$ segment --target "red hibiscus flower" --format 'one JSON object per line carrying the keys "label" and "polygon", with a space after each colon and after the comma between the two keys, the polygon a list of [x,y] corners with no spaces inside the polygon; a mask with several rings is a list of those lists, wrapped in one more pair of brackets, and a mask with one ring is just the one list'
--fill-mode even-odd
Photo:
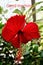
{"label": "red hibiscus flower", "polygon": [[[19,48],[20,47],[21,43],[27,43],[29,40],[32,40],[32,39],[38,39],[40,37],[38,26],[36,23],[30,22],[30,23],[26,24],[26,21],[25,21],[25,16],[22,15],[16,15],[8,19],[8,20],[2,31],[2,36],[7,42],[11,42],[11,43],[14,47]],[[26,24],[26,25],[25,24]]]}

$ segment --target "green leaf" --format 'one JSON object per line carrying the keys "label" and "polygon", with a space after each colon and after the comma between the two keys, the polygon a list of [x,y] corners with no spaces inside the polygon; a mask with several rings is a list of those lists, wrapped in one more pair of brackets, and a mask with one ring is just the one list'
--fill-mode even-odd
{"label": "green leaf", "polygon": [[40,55],[43,59],[43,49],[40,54]]}
{"label": "green leaf", "polygon": [[3,9],[0,5],[0,14],[2,14],[3,10]]}
{"label": "green leaf", "polygon": [[23,13],[18,9],[16,9],[12,12],[15,13],[22,15],[21,14]]}
{"label": "green leaf", "polygon": [[0,35],[2,33],[2,29],[0,29]]}
{"label": "green leaf", "polygon": [[39,48],[38,44],[34,44],[36,45],[33,45],[33,52],[38,52],[38,46]]}
{"label": "green leaf", "polygon": [[0,35],[2,32],[2,28],[4,25],[4,23],[3,25],[1,21],[0,26]]}
{"label": "green leaf", "polygon": [[43,11],[43,6],[40,7],[41,11]]}
{"label": "green leaf", "polygon": [[0,30],[4,25],[4,23],[3,25],[1,21],[0,26]]}
{"label": "green leaf", "polygon": [[42,24],[39,28],[40,30],[43,26],[43,25]]}
{"label": "green leaf", "polygon": [[4,64],[1,62],[0,62],[0,65]]}

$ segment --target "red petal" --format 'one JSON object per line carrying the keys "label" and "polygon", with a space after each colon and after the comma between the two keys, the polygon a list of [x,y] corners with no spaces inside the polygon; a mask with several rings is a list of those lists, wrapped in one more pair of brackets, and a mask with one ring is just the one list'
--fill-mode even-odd
{"label": "red petal", "polygon": [[38,39],[40,36],[39,32],[35,32],[37,33],[32,33],[31,35],[32,39]]}
{"label": "red petal", "polygon": [[13,16],[10,18],[8,20],[2,31],[2,35],[5,40],[9,42],[11,41],[9,41],[15,34],[16,36],[16,33],[24,27],[25,23],[25,16],[21,15],[16,15],[14,16]]}
{"label": "red petal", "polygon": [[8,43],[9,41],[13,36],[14,35],[12,31],[7,28],[7,26],[5,26],[2,31],[2,36]]}
{"label": "red petal", "polygon": [[10,41],[12,45],[16,48],[20,48],[20,46],[19,37],[17,33]]}
{"label": "red petal", "polygon": [[26,37],[28,41],[29,40],[36,39],[40,37],[38,26],[36,23],[32,22],[28,23],[25,27],[23,31],[24,33],[25,39]]}
{"label": "red petal", "polygon": [[30,30],[30,32],[39,32],[38,25],[36,23],[32,22],[28,23],[25,27],[23,31],[26,31],[24,30],[28,31],[27,34]]}
{"label": "red petal", "polygon": [[24,27],[25,23],[25,16],[21,15],[17,15],[12,17],[9,19],[8,18],[7,24],[8,28],[14,32],[14,34],[15,34]]}

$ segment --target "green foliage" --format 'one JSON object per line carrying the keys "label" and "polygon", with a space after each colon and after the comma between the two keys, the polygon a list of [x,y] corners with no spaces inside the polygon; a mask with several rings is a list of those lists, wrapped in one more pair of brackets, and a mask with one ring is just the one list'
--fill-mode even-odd
{"label": "green foliage", "polygon": [[0,36],[0,65],[13,65],[14,61],[15,53],[16,53],[16,49],[12,48],[14,47],[10,45],[12,44],[8,43],[2,39],[1,34]]}
{"label": "green foliage", "polygon": [[41,11],[43,11],[43,6],[40,7]]}
{"label": "green foliage", "polygon": [[0,6],[0,14],[1,16],[0,19],[1,22],[3,16],[6,21],[7,19],[4,14],[5,14],[9,11],[6,9],[7,10],[2,9],[4,8]]}
{"label": "green foliage", "polygon": [[8,12],[7,8],[6,10],[2,9],[4,8],[0,6],[0,13],[1,15],[3,11],[4,14]]}
{"label": "green foliage", "polygon": [[0,35],[2,33],[2,29],[4,25],[4,23],[3,25],[1,21],[0,23]]}
{"label": "green foliage", "polygon": [[21,10],[17,9],[16,9],[12,12],[20,15],[22,15],[25,10],[25,7],[23,6],[22,5]]}
{"label": "green foliage", "polygon": [[15,13],[22,15],[21,14],[23,13],[18,9],[16,9],[12,12]]}
{"label": "green foliage", "polygon": [[3,25],[1,21],[0,23],[0,30],[4,25],[4,23]]}

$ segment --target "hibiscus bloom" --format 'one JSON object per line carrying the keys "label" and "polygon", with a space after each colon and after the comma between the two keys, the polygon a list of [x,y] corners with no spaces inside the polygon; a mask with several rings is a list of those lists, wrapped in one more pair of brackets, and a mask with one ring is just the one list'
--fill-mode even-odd
{"label": "hibiscus bloom", "polygon": [[[7,20],[7,22],[2,31],[2,36],[7,42],[11,42],[12,45],[17,48],[20,48],[21,43],[26,43],[31,40],[34,39],[38,39],[40,36],[38,26],[36,23],[32,22],[31,22],[27,24],[26,23],[25,16],[21,15],[16,15],[14,16],[13,16]],[[26,24],[26,25],[25,26],[25,24]]]}

